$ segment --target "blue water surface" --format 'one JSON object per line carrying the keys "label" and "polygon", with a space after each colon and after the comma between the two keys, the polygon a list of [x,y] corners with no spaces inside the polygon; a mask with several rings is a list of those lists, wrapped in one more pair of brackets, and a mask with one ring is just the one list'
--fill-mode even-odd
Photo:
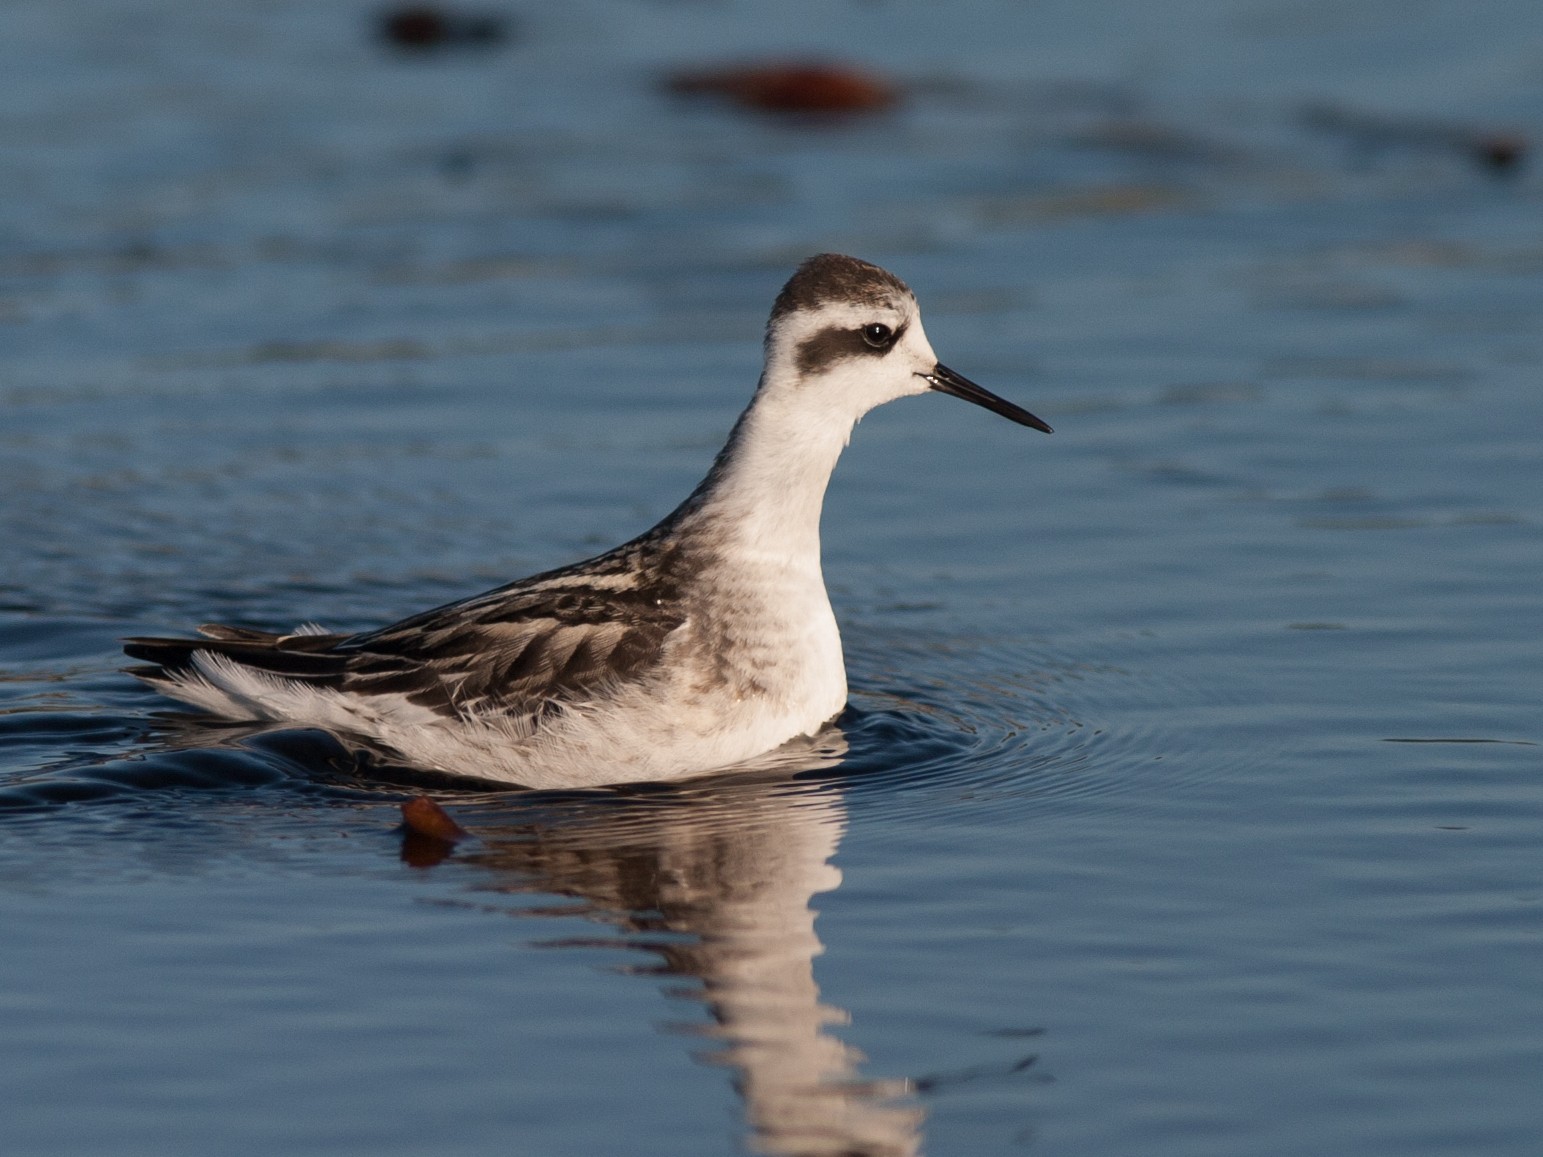
{"label": "blue water surface", "polygon": [[[1497,165],[1492,146],[1543,124],[1543,17],[1531,3],[909,3],[488,5],[511,22],[503,42],[415,57],[382,44],[371,5],[14,2],[0,14],[8,195],[0,200],[0,1109],[8,1153],[53,1154],[775,1154],[1534,1155],[1543,1132],[1543,862],[1541,858],[1543,186],[1529,158]],[[883,263],[911,282],[943,361],[1049,420],[1050,439],[938,396],[898,402],[864,420],[830,488],[824,562],[848,649],[853,705],[800,770],[587,793],[501,792],[389,766],[326,735],[201,724],[120,672],[119,638],[209,622],[360,629],[623,541],[669,511],[700,477],[755,383],[765,311],[798,260],[832,248]],[[784,120],[663,92],[671,68],[810,55],[862,63],[906,86],[900,107],[868,118]],[[398,805],[428,791],[475,837],[450,849],[403,838]]]}

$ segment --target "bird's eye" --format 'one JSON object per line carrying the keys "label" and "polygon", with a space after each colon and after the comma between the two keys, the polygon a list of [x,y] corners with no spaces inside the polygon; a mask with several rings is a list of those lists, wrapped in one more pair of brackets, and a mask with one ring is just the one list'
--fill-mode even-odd
{"label": "bird's eye", "polygon": [[883,348],[891,342],[893,334],[890,327],[881,323],[869,323],[862,328],[862,336],[868,345],[875,348]]}

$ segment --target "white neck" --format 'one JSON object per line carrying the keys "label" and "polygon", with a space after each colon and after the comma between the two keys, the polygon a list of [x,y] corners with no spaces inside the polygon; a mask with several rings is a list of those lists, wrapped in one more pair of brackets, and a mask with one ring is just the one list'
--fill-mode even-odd
{"label": "white neck", "polygon": [[824,495],[831,475],[851,432],[851,423],[832,422],[829,414],[799,402],[797,385],[763,382],[707,476],[673,519],[682,530],[710,529],[714,540],[737,553],[768,556],[779,561],[820,565],[819,527]]}

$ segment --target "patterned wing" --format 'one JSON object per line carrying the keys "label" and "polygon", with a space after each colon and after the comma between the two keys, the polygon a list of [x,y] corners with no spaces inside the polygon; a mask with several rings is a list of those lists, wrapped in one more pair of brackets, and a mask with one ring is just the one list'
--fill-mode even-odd
{"label": "patterned wing", "polygon": [[492,712],[537,719],[562,703],[604,693],[605,687],[635,678],[659,660],[667,638],[684,620],[671,601],[637,591],[574,585],[518,587],[423,614],[375,633],[350,639],[341,650],[350,654],[342,690],[363,694],[402,694],[414,703],[447,715]]}

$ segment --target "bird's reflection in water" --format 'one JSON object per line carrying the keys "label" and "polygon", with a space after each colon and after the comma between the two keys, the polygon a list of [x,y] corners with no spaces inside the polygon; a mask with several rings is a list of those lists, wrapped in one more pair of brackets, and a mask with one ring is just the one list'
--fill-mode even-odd
{"label": "bird's reflection in water", "polygon": [[[821,1003],[812,964],[821,951],[811,899],[840,885],[840,872],[831,862],[843,831],[846,811],[836,784],[800,782],[774,772],[599,798],[548,798],[511,820],[507,809],[456,811],[479,839],[458,849],[457,860],[478,865],[490,874],[489,888],[504,892],[557,894],[583,901],[576,913],[626,930],[625,943],[656,956],[660,975],[694,981],[689,991],[710,1013],[711,1023],[694,1031],[720,1042],[705,1058],[733,1069],[744,1104],[751,1149],[791,1157],[898,1157],[919,1152],[922,1110],[901,1100],[907,1081],[864,1081],[859,1074],[860,1054],[826,1030],[848,1019],[843,1011]],[[555,914],[574,915],[567,904]]]}

